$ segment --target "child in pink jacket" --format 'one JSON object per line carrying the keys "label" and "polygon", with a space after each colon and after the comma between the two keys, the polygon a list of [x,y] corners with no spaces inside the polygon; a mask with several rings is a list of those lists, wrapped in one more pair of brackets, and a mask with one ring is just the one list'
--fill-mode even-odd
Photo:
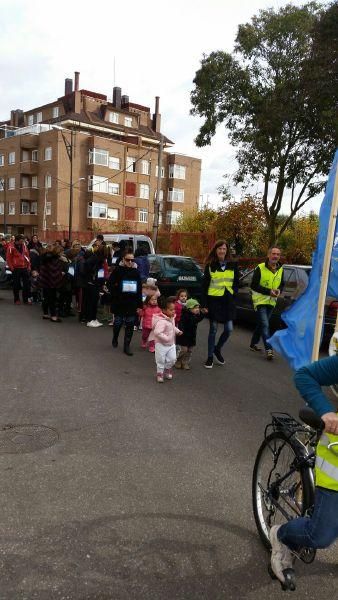
{"label": "child in pink jacket", "polygon": [[141,347],[146,349],[149,343],[149,352],[155,352],[155,340],[148,340],[150,334],[153,326],[153,319],[154,315],[161,314],[161,310],[158,305],[156,294],[151,296],[147,296],[145,300],[143,305],[143,309],[139,313],[139,315],[142,319],[142,334]]}
{"label": "child in pink jacket", "polygon": [[161,383],[164,381],[164,377],[170,381],[172,378],[172,368],[176,361],[176,355],[175,336],[183,333],[175,327],[175,299],[171,298],[167,298],[164,302],[164,306],[160,315],[155,315],[153,321],[153,329],[150,335],[150,339],[154,339],[155,343],[155,359],[157,367],[157,382]]}

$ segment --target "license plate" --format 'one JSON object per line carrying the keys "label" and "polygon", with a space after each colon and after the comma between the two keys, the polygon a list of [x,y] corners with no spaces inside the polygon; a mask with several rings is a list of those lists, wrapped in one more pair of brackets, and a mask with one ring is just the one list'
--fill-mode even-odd
{"label": "license plate", "polygon": [[194,276],[179,276],[177,280],[180,281],[190,281],[188,282],[196,281],[196,277]]}

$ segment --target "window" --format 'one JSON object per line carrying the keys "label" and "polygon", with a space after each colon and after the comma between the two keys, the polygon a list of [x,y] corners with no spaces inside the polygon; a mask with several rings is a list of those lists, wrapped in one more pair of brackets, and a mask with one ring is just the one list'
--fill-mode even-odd
{"label": "window", "polygon": [[29,188],[30,186],[31,181],[29,176],[27,176],[23,175],[21,178],[21,188]]}
{"label": "window", "polygon": [[140,196],[138,197],[145,199],[149,199],[149,191],[150,189],[148,184],[140,184]]}
{"label": "window", "polygon": [[[165,176],[165,167],[163,166],[161,166],[161,178],[164,178]],[[158,165],[156,165],[155,174],[157,178],[158,176]]]}
{"label": "window", "polygon": [[10,177],[8,180],[8,189],[10,190],[14,190],[15,188],[15,177]]}
{"label": "window", "polygon": [[107,217],[107,204],[103,203],[100,203],[92,202],[88,204],[88,217],[91,218],[99,218],[106,219]]}
{"label": "window", "polygon": [[180,211],[168,211],[166,215],[166,224],[170,225],[175,224],[176,224],[182,214]]}
{"label": "window", "polygon": [[128,127],[132,127],[132,117],[125,117],[124,122],[125,126]]}
{"label": "window", "polygon": [[159,213],[158,224],[161,225],[163,224],[163,215],[161,212]]}
{"label": "window", "polygon": [[52,148],[50,147],[46,147],[44,151],[44,160],[51,160],[52,158]]}
{"label": "window", "polygon": [[15,164],[15,152],[13,151],[14,152],[10,152],[8,156],[8,164]]}
{"label": "window", "polygon": [[35,216],[37,213],[37,202],[22,201],[21,204],[21,214],[24,215],[34,214]]}
{"label": "window", "polygon": [[109,153],[107,150],[96,148],[95,148],[89,151],[89,164],[94,164],[104,166],[108,166]]}
{"label": "window", "polygon": [[140,209],[139,212],[139,222],[144,223],[148,223],[148,210],[146,209]]}
{"label": "window", "polygon": [[46,216],[50,216],[52,211],[51,210],[51,202],[46,202],[45,209],[45,214]]}
{"label": "window", "polygon": [[4,204],[2,201],[0,204],[0,215],[4,215]]}
{"label": "window", "polygon": [[120,158],[116,157],[113,157],[109,156],[109,168],[111,169],[120,170]]}
{"label": "window", "polygon": [[200,274],[199,269],[192,259],[180,257],[172,257],[163,259],[164,267],[164,271],[176,271],[180,275],[187,274],[185,275]]}
{"label": "window", "polygon": [[184,189],[172,188],[170,188],[168,194],[168,201],[171,202],[184,202]]}
{"label": "window", "polygon": [[[163,207],[163,200],[164,194],[163,190],[160,190],[159,200],[161,204],[162,202],[162,209]],[[155,201],[157,197],[157,190],[155,190],[154,197]]]}
{"label": "window", "polygon": [[34,188],[38,188],[38,177],[36,176],[32,176],[31,187]]}
{"label": "window", "polygon": [[112,182],[108,182],[108,189],[110,194],[115,195],[119,195],[120,193],[120,184]]}
{"label": "window", "polygon": [[9,205],[8,214],[11,215],[15,215],[15,202],[10,202]]}
{"label": "window", "polygon": [[37,162],[38,162],[38,150],[33,150],[32,153],[32,161]]}
{"label": "window", "polygon": [[36,115],[36,123],[40,123],[42,120],[42,112],[38,112]]}
{"label": "window", "polygon": [[119,212],[118,209],[114,208],[109,208],[108,206],[108,219],[114,220],[118,220],[119,216]]}
{"label": "window", "polygon": [[108,180],[106,177],[98,176],[93,175],[88,178],[88,191],[90,191],[99,193],[109,193],[108,184]]}
{"label": "window", "polygon": [[115,124],[119,124],[119,114],[115,112],[109,112],[109,120],[110,122]]}
{"label": "window", "polygon": [[5,180],[4,178],[0,178],[0,192],[3,191],[4,191],[5,184]]}
{"label": "window", "polygon": [[126,165],[126,171],[129,172],[136,172],[136,158],[134,157],[127,156]]}
{"label": "window", "polygon": [[2,154],[0,154],[0,167],[4,166],[4,155]]}
{"label": "window", "polygon": [[60,107],[56,106],[54,108],[53,106],[52,112],[52,116],[53,118],[57,118],[59,115],[59,108]]}
{"label": "window", "polygon": [[158,258],[153,255],[149,254],[148,258],[150,267],[150,276],[152,276],[160,273],[161,271],[161,264],[159,258]]}
{"label": "window", "polygon": [[30,126],[34,124],[34,115],[32,114],[30,115],[28,115],[28,119],[27,120],[28,126]]}
{"label": "window", "polygon": [[285,268],[284,273],[284,291],[289,293],[295,291],[297,287],[297,278],[296,269]]}
{"label": "window", "polygon": [[142,160],[141,163],[141,173],[145,175],[149,175],[150,173],[150,161],[146,160]]}
{"label": "window", "polygon": [[172,178],[181,179],[185,179],[186,172],[186,168],[185,166],[173,164],[174,165],[169,165],[169,177]]}
{"label": "window", "polygon": [[51,188],[52,186],[52,179],[51,175],[45,175],[45,188]]}

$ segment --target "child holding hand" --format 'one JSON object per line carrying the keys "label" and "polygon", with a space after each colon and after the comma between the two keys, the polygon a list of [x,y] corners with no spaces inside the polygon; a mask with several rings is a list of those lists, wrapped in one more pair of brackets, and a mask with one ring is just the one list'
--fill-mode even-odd
{"label": "child holding hand", "polygon": [[180,338],[180,351],[176,362],[175,367],[180,369],[189,370],[192,352],[196,344],[197,327],[199,322],[204,318],[204,314],[201,314],[200,306],[198,301],[192,298],[188,300],[183,308],[180,321],[179,326],[182,331],[182,335]]}
{"label": "child holding hand", "polygon": [[176,356],[175,335],[181,335],[182,333],[175,325],[175,297],[170,297],[164,300],[161,314],[153,316],[153,329],[150,335],[149,339],[154,339],[155,343],[155,358],[157,369],[157,382],[163,383],[164,378],[171,380],[173,376],[172,373],[172,368],[176,360]]}
{"label": "child holding hand", "polygon": [[150,352],[155,352],[155,340],[148,340],[150,334],[153,326],[153,319],[154,315],[161,314],[161,310],[157,302],[157,295],[152,295],[150,296],[146,296],[143,307],[138,313],[142,320],[142,332],[141,347],[146,348],[148,347]]}

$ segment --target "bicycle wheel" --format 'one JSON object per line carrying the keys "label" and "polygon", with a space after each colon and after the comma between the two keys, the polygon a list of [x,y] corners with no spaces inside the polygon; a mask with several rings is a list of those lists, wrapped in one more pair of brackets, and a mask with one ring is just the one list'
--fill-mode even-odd
{"label": "bicycle wheel", "polygon": [[[253,511],[256,524],[261,540],[266,547],[270,550],[269,533],[271,526],[282,524],[291,519],[304,515],[314,503],[314,488],[312,471],[310,467],[306,466],[298,470],[293,470],[295,459],[304,456],[306,452],[304,446],[295,440],[291,440],[281,432],[272,432],[263,442],[258,452],[253,470],[252,491]],[[288,477],[278,484],[279,479],[290,472]]]}

